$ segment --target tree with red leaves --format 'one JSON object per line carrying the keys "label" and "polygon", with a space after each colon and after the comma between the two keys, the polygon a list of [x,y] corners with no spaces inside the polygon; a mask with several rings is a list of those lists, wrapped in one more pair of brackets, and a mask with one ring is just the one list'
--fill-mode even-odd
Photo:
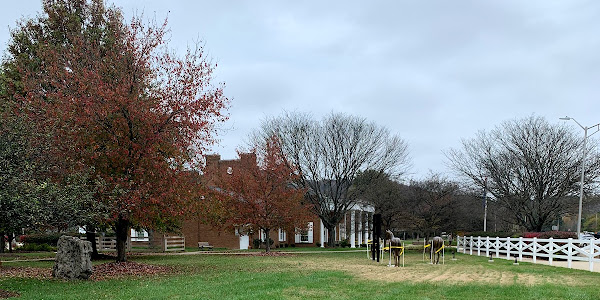
{"label": "tree with red leaves", "polygon": [[174,230],[198,193],[194,172],[188,171],[198,165],[207,147],[214,143],[215,125],[228,119],[224,113],[230,101],[223,95],[223,85],[215,86],[210,81],[215,66],[206,60],[202,47],[189,48],[183,58],[176,57],[166,46],[165,36],[167,32],[166,21],[160,25],[145,23],[136,17],[129,23],[124,22],[119,9],[104,7],[102,0],[84,0],[78,1],[56,0],[44,2],[44,16],[22,23],[14,33],[9,59],[18,78],[18,84],[13,85],[14,95],[38,131],[51,138],[52,155],[61,158],[56,167],[59,176],[81,168],[89,170],[103,183],[97,194],[97,200],[103,202],[109,209],[109,215],[103,222],[113,227],[117,238],[117,261],[126,261],[125,243],[129,229],[133,226],[164,230]]}
{"label": "tree with red leaves", "polygon": [[[298,228],[305,228],[307,224],[309,208],[303,201],[305,190],[297,187],[295,183],[298,175],[285,161],[281,154],[280,144],[276,138],[271,138],[266,142],[264,156],[259,158],[259,161],[246,159],[240,161],[239,168],[229,169],[223,173],[218,173],[216,181],[225,199],[226,206],[232,208],[228,216],[228,223],[234,226],[242,226],[249,225],[255,230],[259,229],[263,231],[266,237],[266,252],[270,251],[269,235],[271,230],[279,228],[292,231]],[[257,151],[252,151],[255,158]]]}

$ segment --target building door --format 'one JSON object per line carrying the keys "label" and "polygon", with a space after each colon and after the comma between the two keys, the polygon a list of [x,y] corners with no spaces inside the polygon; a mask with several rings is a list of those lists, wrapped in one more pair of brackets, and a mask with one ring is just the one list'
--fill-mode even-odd
{"label": "building door", "polygon": [[247,250],[249,247],[249,236],[247,235],[240,235],[239,237],[240,249],[243,250]]}

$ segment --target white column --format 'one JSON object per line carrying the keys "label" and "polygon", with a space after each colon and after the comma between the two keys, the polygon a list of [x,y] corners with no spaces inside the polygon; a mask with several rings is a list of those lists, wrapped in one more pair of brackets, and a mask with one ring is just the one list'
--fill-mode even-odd
{"label": "white column", "polygon": [[364,234],[364,238],[365,244],[368,243],[369,237],[369,213],[367,212],[365,212],[365,219]]}
{"label": "white column", "polygon": [[[334,244],[338,239],[338,238],[341,234],[341,228],[339,223],[338,225],[334,226]],[[339,234],[338,232],[339,230]],[[332,246],[333,248],[333,245]]]}
{"label": "white column", "polygon": [[351,248],[356,248],[355,237],[356,239],[355,226],[355,212],[353,209],[351,212],[351,216],[350,233],[350,242]]}
{"label": "white column", "polygon": [[363,238],[362,240],[363,235],[362,233],[363,229],[362,222],[362,211],[358,211],[357,218],[358,227],[357,231],[358,237],[358,242],[359,248],[363,243]]}
{"label": "white column", "polygon": [[325,230],[324,225],[321,219],[319,217],[320,221],[320,238],[321,246],[323,249],[325,242],[326,242],[324,238],[325,236]]}
{"label": "white column", "polygon": [[344,222],[343,227],[344,229],[343,236],[341,232],[340,233],[340,240],[349,238],[348,237],[347,218],[347,211],[344,216]]}

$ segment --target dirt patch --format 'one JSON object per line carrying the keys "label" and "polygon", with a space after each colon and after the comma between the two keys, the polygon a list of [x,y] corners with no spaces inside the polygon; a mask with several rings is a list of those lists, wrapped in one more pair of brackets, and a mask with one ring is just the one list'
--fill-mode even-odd
{"label": "dirt patch", "polygon": [[430,265],[425,263],[421,265],[413,265],[402,268],[391,268],[384,266],[370,266],[366,270],[357,266],[347,266],[345,269],[350,272],[354,273],[360,270],[360,276],[366,279],[390,282],[402,281],[425,282],[464,283],[482,282],[480,283],[493,283],[503,285],[510,285],[514,284],[531,285],[541,284],[546,282],[545,276],[538,276],[531,274],[516,273],[508,271],[505,272],[501,271],[491,270],[480,265],[469,266],[435,265]]}
{"label": "dirt patch", "polygon": [[[313,261],[307,260],[302,262],[302,267],[319,270],[338,270],[347,272],[357,277],[372,280],[387,282],[411,282],[454,283],[458,284],[463,283],[485,283],[505,285],[512,285],[516,284],[529,286],[548,283],[550,279],[542,274],[521,273],[517,272],[494,270],[482,265],[469,265],[448,263],[444,265],[432,265],[425,262],[412,263],[408,264],[404,267],[386,267],[387,263],[380,264],[370,261],[363,263],[357,263],[354,261],[347,262],[336,260],[325,260]],[[563,284],[570,285],[577,285],[577,282],[567,276],[559,276],[555,274],[552,277],[552,282],[557,280]]]}
{"label": "dirt patch", "polygon": [[20,295],[20,294],[13,292],[1,289],[0,290],[0,298],[6,298],[15,297],[19,297]]}

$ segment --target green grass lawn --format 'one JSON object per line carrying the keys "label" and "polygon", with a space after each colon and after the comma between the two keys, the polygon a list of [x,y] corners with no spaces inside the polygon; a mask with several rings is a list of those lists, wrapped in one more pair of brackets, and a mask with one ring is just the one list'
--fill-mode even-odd
{"label": "green grass lawn", "polygon": [[[600,274],[576,270],[524,263],[513,267],[512,261],[497,259],[492,263],[487,262],[487,258],[457,254],[458,260],[452,261],[448,255],[445,265],[431,265],[422,260],[422,254],[416,251],[407,253],[404,268],[390,268],[386,266],[387,262],[377,263],[367,259],[365,252],[333,252],[317,253],[296,253],[292,255],[272,257],[237,255],[211,255],[131,256],[130,260],[142,263],[173,266],[177,270],[176,274],[96,281],[78,281],[68,282],[51,279],[42,280],[19,278],[0,278],[0,288],[21,293],[20,299],[600,299]],[[53,262],[11,262],[2,265],[30,266],[51,268]]]}

